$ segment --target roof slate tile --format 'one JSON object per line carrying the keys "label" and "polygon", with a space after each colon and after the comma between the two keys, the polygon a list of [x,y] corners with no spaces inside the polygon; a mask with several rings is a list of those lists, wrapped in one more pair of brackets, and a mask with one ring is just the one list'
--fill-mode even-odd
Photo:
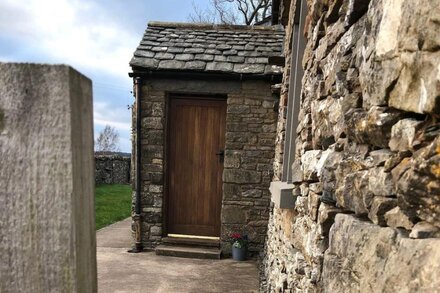
{"label": "roof slate tile", "polygon": [[163,60],[161,61],[160,61],[157,67],[160,69],[181,69],[183,68],[185,63],[183,61],[171,60]]}
{"label": "roof slate tile", "polygon": [[239,74],[282,74],[282,67],[268,64],[268,56],[281,56],[284,32],[280,27],[260,26],[237,26],[194,24],[150,22],[148,27],[130,63],[134,70],[148,69],[153,70],[176,70],[218,72],[231,72]]}
{"label": "roof slate tile", "polygon": [[227,50],[232,49],[232,46],[230,45],[224,44],[220,44],[218,45],[217,45],[216,49],[219,50]]}
{"label": "roof slate tile", "polygon": [[176,54],[175,57],[176,60],[187,61],[193,60],[194,59],[194,55],[192,54]]}
{"label": "roof slate tile", "polygon": [[205,50],[202,48],[187,48],[183,51],[186,53],[203,53]]}
{"label": "roof slate tile", "polygon": [[141,57],[145,57],[150,58],[154,57],[155,53],[150,51],[138,50],[134,53],[134,56]]}
{"label": "roof slate tile", "polygon": [[233,70],[234,72],[239,73],[251,73],[255,74],[262,73],[264,72],[265,66],[264,64],[235,64]]}
{"label": "roof slate tile", "polygon": [[189,61],[185,63],[184,69],[197,70],[204,70],[206,65],[206,62],[202,61]]}
{"label": "roof slate tile", "polygon": [[227,61],[234,63],[243,63],[245,62],[245,58],[241,56],[228,56],[227,59]]}
{"label": "roof slate tile", "polygon": [[154,52],[163,52],[168,50],[168,47],[153,47],[151,50]]}
{"label": "roof slate tile", "polygon": [[238,51],[234,49],[230,50],[223,51],[223,55],[226,56],[233,55],[237,55]]}
{"label": "roof slate tile", "polygon": [[206,71],[214,71],[227,72],[231,72],[233,69],[233,64],[226,62],[210,62],[212,63],[208,63],[206,67]]}
{"label": "roof slate tile", "polygon": [[169,48],[167,52],[172,53],[182,53],[184,50],[184,48],[172,47],[170,48]]}
{"label": "roof slate tile", "polygon": [[169,59],[174,59],[175,55],[171,53],[170,53],[158,52],[160,53],[156,53],[154,57],[156,59],[164,60]]}
{"label": "roof slate tile", "polygon": [[204,53],[206,54],[196,54],[195,57],[196,60],[208,61],[212,61],[214,59],[214,55],[208,54]]}

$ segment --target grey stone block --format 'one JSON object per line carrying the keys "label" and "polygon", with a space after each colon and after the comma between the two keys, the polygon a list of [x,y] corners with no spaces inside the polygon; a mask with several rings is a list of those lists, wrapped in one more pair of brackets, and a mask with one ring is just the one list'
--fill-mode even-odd
{"label": "grey stone block", "polygon": [[0,63],[0,116],[1,123],[0,142],[0,240],[0,292],[96,292],[97,288],[95,227],[94,216],[94,182],[92,86],[91,81],[70,67],[28,64],[12,64]]}

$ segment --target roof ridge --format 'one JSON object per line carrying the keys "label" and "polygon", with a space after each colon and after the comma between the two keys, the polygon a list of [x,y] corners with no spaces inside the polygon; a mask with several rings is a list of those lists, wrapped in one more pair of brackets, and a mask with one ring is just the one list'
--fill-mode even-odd
{"label": "roof ridge", "polygon": [[269,31],[276,31],[283,32],[284,30],[281,25],[272,26],[252,25],[238,25],[220,24],[198,23],[174,22],[150,21],[148,23],[148,27],[155,27],[178,28],[183,28],[206,29],[222,29],[241,30],[250,31],[248,30]]}

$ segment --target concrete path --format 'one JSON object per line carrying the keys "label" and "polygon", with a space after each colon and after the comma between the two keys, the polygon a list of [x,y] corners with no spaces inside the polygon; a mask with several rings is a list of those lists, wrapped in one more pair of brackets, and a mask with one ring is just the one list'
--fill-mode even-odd
{"label": "concrete path", "polygon": [[258,292],[258,269],[255,261],[237,262],[230,259],[218,260],[210,260],[190,259],[161,256],[157,256],[152,252],[146,252],[138,254],[127,253],[127,249],[131,247],[130,218],[101,229],[97,233],[98,288],[98,292],[124,292],[128,293],[141,292]]}

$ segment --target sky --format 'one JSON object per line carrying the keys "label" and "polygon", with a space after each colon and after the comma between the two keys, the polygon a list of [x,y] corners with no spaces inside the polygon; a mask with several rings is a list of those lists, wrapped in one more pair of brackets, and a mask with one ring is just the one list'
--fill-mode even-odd
{"label": "sky", "polygon": [[132,80],[127,76],[131,69],[128,65],[133,53],[140,41],[149,21],[174,21],[185,22],[193,9],[193,3],[203,9],[208,4],[208,0],[65,0],[0,0],[0,62],[25,62],[59,64],[68,64],[91,79],[93,83],[94,127],[95,139],[106,124],[115,127],[120,135],[119,147],[122,152],[131,152],[131,112],[128,108],[134,101],[132,94]]}

